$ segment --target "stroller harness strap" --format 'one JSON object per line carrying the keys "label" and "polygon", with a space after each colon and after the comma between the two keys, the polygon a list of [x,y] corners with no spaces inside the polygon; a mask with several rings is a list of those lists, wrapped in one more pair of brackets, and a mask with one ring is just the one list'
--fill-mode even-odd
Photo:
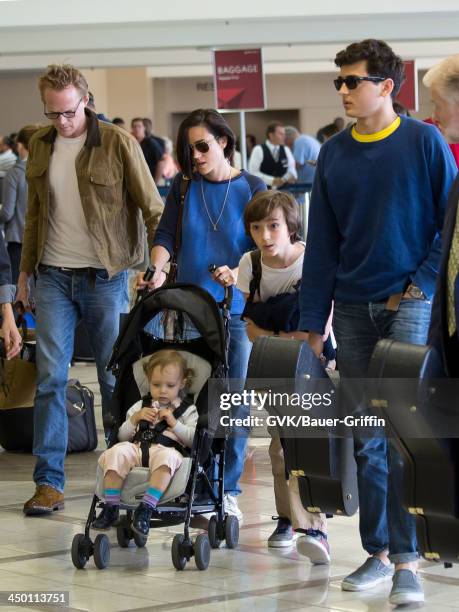
{"label": "stroller harness strap", "polygon": [[[167,425],[166,421],[161,421],[151,429],[148,425],[144,428],[140,426],[134,437],[133,442],[139,442],[142,456],[142,467],[149,467],[149,449],[152,444],[160,444],[167,447],[172,447],[185,456],[189,456],[189,453],[185,447],[178,442],[161,433],[167,429]],[[178,420],[193,403],[191,396],[187,396],[177,408],[173,412],[173,416]]]}

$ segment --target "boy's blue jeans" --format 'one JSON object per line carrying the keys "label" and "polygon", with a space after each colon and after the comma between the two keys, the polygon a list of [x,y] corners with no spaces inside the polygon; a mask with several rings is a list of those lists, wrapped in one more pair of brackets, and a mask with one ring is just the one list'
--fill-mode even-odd
{"label": "boy's blue jeans", "polygon": [[[357,468],[360,508],[360,532],[363,548],[371,555],[389,549],[390,560],[395,563],[409,562],[418,559],[415,518],[402,507],[403,462],[393,445],[382,438],[355,439],[355,454]],[[341,378],[366,378],[370,358],[377,342],[384,338],[415,344],[425,344],[430,321],[431,303],[423,300],[403,299],[397,312],[386,310],[384,303],[354,304],[335,303],[333,326],[338,345],[338,365]]]}
{"label": "boy's blue jeans", "polygon": [[69,366],[73,353],[75,327],[79,319],[84,320],[95,357],[102,400],[102,415],[108,411],[114,384],[114,376],[105,369],[110,357],[114,343],[118,335],[120,314],[127,311],[128,305],[127,271],[121,272],[109,279],[106,270],[96,270],[94,285],[87,273],[75,272],[64,272],[52,267],[40,266],[36,289],[37,381],[34,411],[34,454],[37,458],[33,479],[37,485],[46,484],[62,492],[65,484],[64,462],[67,448],[68,427],[65,397]]}

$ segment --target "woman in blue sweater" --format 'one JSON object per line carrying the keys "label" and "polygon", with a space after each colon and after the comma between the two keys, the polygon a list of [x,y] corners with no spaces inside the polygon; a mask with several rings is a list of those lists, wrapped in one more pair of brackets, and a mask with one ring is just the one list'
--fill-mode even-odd
{"label": "woman in blue sweater", "polygon": [[[267,188],[260,179],[232,166],[230,162],[234,151],[235,139],[233,132],[222,116],[214,109],[199,109],[192,112],[179,127],[176,150],[179,164],[182,170],[176,177],[167,198],[165,208],[155,236],[151,259],[156,268],[150,287],[159,287],[164,283],[166,276],[162,270],[173,254],[180,201],[180,186],[183,175],[191,178],[184,203],[180,249],[177,255],[178,272],[176,281],[196,284],[207,290],[218,301],[223,300],[224,286],[236,285],[239,261],[244,252],[253,248],[253,243],[245,233],[243,217],[244,208],[256,193]],[[234,287],[230,326],[229,371],[230,378],[245,379],[251,345],[245,333],[245,323],[239,319],[244,307],[244,299],[242,293]],[[228,440],[225,470],[225,510],[242,520],[235,496],[240,493],[238,482],[243,469],[247,437],[232,437]],[[209,264],[214,264],[218,267],[211,276],[208,271]]]}

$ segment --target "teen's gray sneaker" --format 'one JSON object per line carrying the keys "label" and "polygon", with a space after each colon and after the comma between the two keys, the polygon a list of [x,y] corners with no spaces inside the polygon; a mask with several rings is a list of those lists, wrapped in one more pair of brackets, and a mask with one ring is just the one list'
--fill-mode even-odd
{"label": "teen's gray sneaker", "polygon": [[424,593],[419,578],[411,570],[401,569],[396,571],[393,577],[393,584],[389,599],[390,604],[395,605],[411,604],[412,603],[424,602]]}
{"label": "teen's gray sneaker", "polygon": [[359,568],[344,579],[341,584],[342,591],[361,591],[369,589],[386,580],[391,576],[393,572],[392,567],[386,565],[376,557],[369,557]]}
{"label": "teen's gray sneaker", "polygon": [[289,519],[281,517],[273,517],[273,519],[278,521],[276,528],[273,532],[268,539],[268,547],[277,548],[287,547],[292,546],[294,542],[295,534]]}

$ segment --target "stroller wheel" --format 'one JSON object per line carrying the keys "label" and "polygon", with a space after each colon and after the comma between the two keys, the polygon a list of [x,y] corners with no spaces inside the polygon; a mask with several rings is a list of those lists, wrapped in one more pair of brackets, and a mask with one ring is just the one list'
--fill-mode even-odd
{"label": "stroller wheel", "polygon": [[96,538],[94,544],[94,563],[98,569],[105,569],[109,565],[110,559],[110,545],[108,537],[104,534],[99,534]]}
{"label": "stroller wheel", "polygon": [[171,552],[172,556],[172,561],[175,568],[180,571],[184,569],[186,565],[187,561],[187,557],[183,553],[183,546],[185,539],[184,534],[176,534],[173,539]]}
{"label": "stroller wheel", "polygon": [[236,516],[232,515],[227,515],[225,523],[225,538],[227,547],[231,549],[235,548],[237,546],[239,539],[239,522]]}
{"label": "stroller wheel", "polygon": [[196,565],[199,570],[206,570],[209,564],[211,552],[211,548],[208,535],[206,534],[199,534],[196,539],[194,546],[194,552]]}
{"label": "stroller wheel", "polygon": [[77,569],[83,569],[89,559],[90,555],[90,550],[92,546],[91,540],[86,538],[85,534],[80,533],[75,535],[72,542],[71,552],[71,556],[73,564]]}
{"label": "stroller wheel", "polygon": [[215,515],[210,518],[208,528],[208,536],[211,548],[216,549],[220,547],[222,540],[218,537],[220,531],[218,528],[218,521]]}
{"label": "stroller wheel", "polygon": [[135,532],[133,532],[133,538],[135,543],[138,548],[142,548],[146,545],[148,538],[148,536],[144,536]]}
{"label": "stroller wheel", "polygon": [[129,545],[132,538],[132,532],[129,525],[122,521],[117,526],[116,532],[117,534],[117,539],[118,545],[122,548],[127,548]]}

